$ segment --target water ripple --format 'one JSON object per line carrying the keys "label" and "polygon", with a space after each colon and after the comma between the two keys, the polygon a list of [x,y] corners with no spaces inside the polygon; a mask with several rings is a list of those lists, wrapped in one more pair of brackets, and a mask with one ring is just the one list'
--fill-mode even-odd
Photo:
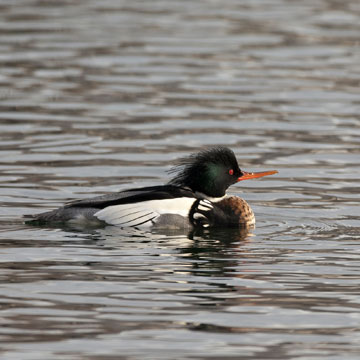
{"label": "water ripple", "polygon": [[[359,352],[359,205],[359,64],[360,8],[356,0],[290,2],[285,0],[200,2],[90,0],[86,2],[7,0],[1,1],[0,44],[0,195],[3,203],[0,212],[1,341],[3,359],[91,359],[119,357],[137,359],[249,358],[308,359],[336,358],[357,360]],[[251,232],[225,230],[183,233],[150,233],[132,229],[30,228],[22,224],[22,215],[57,207],[67,201],[133,187],[160,184],[168,180],[167,172],[174,160],[202,147],[219,144],[231,146],[244,170],[279,169],[278,176],[231,187],[231,193],[244,197],[253,206],[258,227]]]}

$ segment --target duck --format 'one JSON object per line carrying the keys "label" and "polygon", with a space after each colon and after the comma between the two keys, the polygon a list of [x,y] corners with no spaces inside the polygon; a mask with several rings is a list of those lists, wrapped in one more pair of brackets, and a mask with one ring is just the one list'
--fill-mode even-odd
{"label": "duck", "polygon": [[167,184],[130,189],[91,198],[73,201],[57,209],[38,214],[27,216],[26,224],[39,225],[49,224],[94,225],[142,228],[166,228],[170,229],[187,228],[247,227],[255,225],[255,216],[251,208],[246,201],[237,196],[229,196],[226,192],[230,186],[241,181],[276,174],[276,170],[257,172],[248,172],[241,170],[233,151],[226,146],[216,146],[199,151],[181,159],[169,172],[174,175]]}

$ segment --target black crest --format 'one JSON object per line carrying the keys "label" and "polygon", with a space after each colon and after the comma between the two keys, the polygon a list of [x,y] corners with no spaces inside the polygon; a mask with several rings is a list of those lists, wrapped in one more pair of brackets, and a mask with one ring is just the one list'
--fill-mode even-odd
{"label": "black crest", "polygon": [[[212,197],[217,197],[225,195],[225,191],[231,184],[235,183],[238,177],[241,173],[235,155],[228,147],[218,146],[201,151],[179,160],[177,165],[168,172],[173,173],[177,173],[175,177],[168,184],[180,186],[187,186],[196,192],[200,192]],[[232,169],[232,173],[228,172]]]}

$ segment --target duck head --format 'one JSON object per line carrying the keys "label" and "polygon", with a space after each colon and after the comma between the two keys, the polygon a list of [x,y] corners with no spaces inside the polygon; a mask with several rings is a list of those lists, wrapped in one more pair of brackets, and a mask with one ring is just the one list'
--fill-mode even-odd
{"label": "duck head", "polygon": [[245,172],[240,169],[237,160],[233,151],[226,147],[220,146],[204,150],[179,160],[179,164],[169,171],[178,173],[170,180],[169,184],[184,187],[189,187],[193,192],[202,194],[207,198],[220,198],[224,196],[228,187],[240,181],[274,174],[278,171],[268,171],[256,173]]}

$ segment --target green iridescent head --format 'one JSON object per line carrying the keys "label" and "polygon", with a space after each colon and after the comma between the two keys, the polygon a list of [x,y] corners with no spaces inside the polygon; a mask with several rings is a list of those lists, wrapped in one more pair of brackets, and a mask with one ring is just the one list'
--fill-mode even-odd
{"label": "green iridescent head", "polygon": [[239,167],[234,152],[225,147],[220,146],[211,148],[189,156],[180,160],[178,165],[170,171],[178,173],[168,184],[186,187],[189,187],[192,191],[201,193],[209,197],[220,197],[224,196],[228,187],[236,182],[242,173]]}

